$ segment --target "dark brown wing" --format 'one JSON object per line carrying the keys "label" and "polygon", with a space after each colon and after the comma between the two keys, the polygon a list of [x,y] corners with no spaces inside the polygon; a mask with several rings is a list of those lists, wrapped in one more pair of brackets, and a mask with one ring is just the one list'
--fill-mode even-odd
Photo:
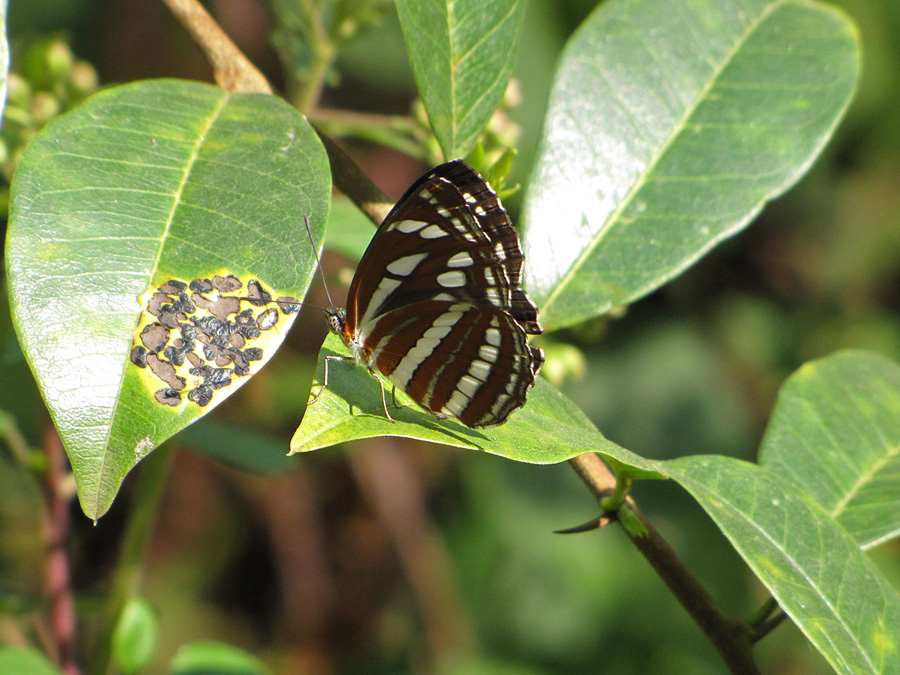
{"label": "dark brown wing", "polygon": [[459,159],[440,166],[416,181],[382,222],[361,261],[349,290],[344,337],[374,366],[423,407],[439,415],[457,418],[471,428],[502,424],[513,410],[523,405],[544,359],[542,351],[527,344],[527,334],[541,334],[535,306],[520,287],[523,258],[516,233],[495,193],[481,176]]}
{"label": "dark brown wing", "polygon": [[369,344],[375,345],[372,357],[379,371],[420,405],[438,415],[455,418],[471,427],[486,427],[503,423],[512,412],[523,405],[544,359],[542,351],[528,345],[525,330],[507,313],[491,306],[478,306],[448,301],[439,301],[426,304],[412,305],[378,316],[368,336]]}
{"label": "dark brown wing", "polygon": [[366,334],[365,324],[382,314],[417,302],[452,299],[476,305],[489,305],[509,313],[530,334],[540,334],[542,330],[537,320],[537,309],[519,287],[523,258],[516,233],[495,193],[483,178],[463,161],[457,160],[439,166],[416,181],[390,212],[374,236],[359,265],[348,295],[347,329],[350,334]]}

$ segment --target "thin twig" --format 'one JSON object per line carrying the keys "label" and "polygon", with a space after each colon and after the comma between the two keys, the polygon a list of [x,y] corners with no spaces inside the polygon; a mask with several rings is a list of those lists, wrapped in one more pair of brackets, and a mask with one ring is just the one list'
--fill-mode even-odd
{"label": "thin twig", "polygon": [[570,460],[570,465],[598,500],[602,497],[614,491],[616,486],[616,476],[595,453],[585,453]]}
{"label": "thin twig", "polygon": [[[316,108],[321,97],[325,82],[337,54],[337,50],[327,37],[323,37],[310,46],[312,53],[312,61],[306,73],[307,77],[300,89],[295,101],[295,104],[302,113],[308,114]],[[311,19],[317,23],[318,13]]]}
{"label": "thin twig", "polygon": [[[638,550],[650,564],[715,647],[731,672],[737,675],[760,675],[752,653],[753,631],[749,625],[724,614],[716,607],[712,598],[703,586],[695,579],[665,540],[629,496],[621,507],[640,522],[642,533],[635,533],[633,528],[622,527],[626,534]],[[570,464],[598,499],[608,494],[615,489],[616,477],[595,453],[585,453],[570,460]]]}
{"label": "thin twig", "polygon": [[[202,49],[213,66],[216,81],[228,91],[272,93],[272,89],[264,77],[227,36],[197,0],[163,0]],[[335,185],[351,199],[377,225],[387,215],[392,203],[371,181],[331,138],[317,130],[328,153]]]}
{"label": "thin twig", "polygon": [[48,513],[46,535],[48,547],[45,575],[47,596],[49,600],[50,626],[57,652],[56,657],[60,670],[67,675],[79,675],[81,671],[75,662],[75,645],[76,621],[67,546],[69,535],[69,500],[62,489],[68,470],[63,447],[55,428],[48,424],[43,437],[43,445],[49,465],[44,484]]}
{"label": "thin twig", "polygon": [[382,222],[392,206],[392,202],[366,175],[332,138],[316,129],[328,155],[335,186],[354,202],[373,223],[378,224]]}
{"label": "thin twig", "polygon": [[309,112],[307,117],[320,131],[337,138],[350,138],[392,148],[411,157],[424,161],[427,153],[421,140],[416,138],[416,128],[413,118],[409,116],[377,114],[317,107]]}
{"label": "thin twig", "polygon": [[160,503],[165,486],[165,480],[174,452],[172,442],[167,442],[160,446],[141,462],[135,498],[122,539],[111,592],[106,607],[105,623],[101,636],[101,641],[92,671],[96,675],[107,675],[112,669],[112,634],[127,601],[137,593],[143,576],[144,556],[154,530]]}
{"label": "thin twig", "polygon": [[[213,66],[216,82],[229,91],[272,93],[272,89],[266,79],[228,37],[215,21],[197,0],[163,0],[204,52]],[[335,185],[345,194],[376,224],[382,221],[391,207],[391,202],[332,139],[319,131],[319,135],[327,150]]]}
{"label": "thin twig", "polygon": [[19,428],[13,415],[5,411],[0,410],[0,438],[6,443],[12,454],[18,463],[24,466],[28,466],[30,461],[30,449],[27,440]]}
{"label": "thin twig", "polygon": [[788,615],[784,612],[780,612],[775,616],[762,623],[753,630],[752,637],[753,644],[754,643],[758,642],[780,625],[783,621],[787,619]]}
{"label": "thin twig", "polygon": [[348,458],[356,480],[371,501],[396,547],[404,571],[419,606],[435,664],[444,663],[449,655],[464,653],[475,646],[475,639],[460,600],[461,595],[448,552],[427,515],[426,501],[420,478],[412,468],[409,458],[399,450],[400,439],[388,438],[364,453],[351,453]]}
{"label": "thin twig", "polygon": [[414,128],[413,118],[409,115],[403,115],[385,114],[330,108],[319,106],[307,116],[313,123],[337,123],[357,127],[382,127],[409,132]]}
{"label": "thin twig", "polygon": [[769,597],[753,614],[746,618],[746,622],[755,630],[770,619],[775,613],[780,611],[780,607],[777,601],[774,597]]}
{"label": "thin twig", "polygon": [[264,76],[235,45],[205,9],[198,0],[162,0],[182,24],[205,54],[213,69],[215,81],[228,92],[243,93],[272,93],[272,88]]}

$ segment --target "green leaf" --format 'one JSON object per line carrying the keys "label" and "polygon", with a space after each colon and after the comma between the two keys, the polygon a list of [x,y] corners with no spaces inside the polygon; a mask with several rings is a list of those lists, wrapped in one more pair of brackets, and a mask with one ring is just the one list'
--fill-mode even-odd
{"label": "green leaf", "polygon": [[209,641],[211,642],[196,642],[185,645],[180,648],[170,664],[170,675],[271,675],[271,671],[252,655],[236,647],[227,644]]}
{"label": "green leaf", "polygon": [[[441,420],[418,406],[399,389],[395,393],[399,409],[391,399],[392,385],[385,380],[385,394],[392,422],[385,415],[379,384],[375,377],[352,361],[346,348],[336,335],[329,334],[320,353],[316,381],[313,388],[318,397],[308,408],[291,442],[291,453],[312,451],[348,441],[387,436],[411,438],[463,448],[483,451],[519,461],[540,464],[561,462],[584,452],[596,451],[615,458],[623,464],[653,472],[654,465],[607,440],[580,410],[547,382],[539,378],[524,407],[514,412],[506,423],[495,427],[472,429],[454,420]],[[349,360],[330,360],[327,386],[319,392],[323,377],[325,356],[338,357]],[[655,472],[646,477],[658,476]]]}
{"label": "green leaf", "polygon": [[156,648],[159,631],[159,624],[155,612],[146,600],[136,597],[128,601],[120,616],[112,636],[112,646],[113,654],[120,670],[124,673],[136,673],[145,667],[150,661]]}
{"label": "green leaf", "polygon": [[431,126],[444,154],[447,159],[464,157],[477,141],[504,94],[512,73],[525,4],[524,0],[397,0],[396,4],[417,86],[426,109]]}
{"label": "green leaf", "polygon": [[332,203],[325,235],[325,248],[342,254],[357,262],[361,259],[375,232],[375,226],[349,199],[342,197],[336,197]]}
{"label": "green leaf", "polygon": [[658,464],[662,471],[685,487],[708,513],[791,618],[838,672],[851,674],[900,672],[900,596],[859,547],[857,542],[816,503],[781,475],[763,468],[723,456],[691,456]]}
{"label": "green leaf", "polygon": [[524,209],[524,239],[527,286],[541,308],[544,327],[552,330],[579,322],[641,297],[687,268],[714,245],[744,228],[769,200],[784,192],[802,176],[828,140],[849,102],[858,77],[859,49],[854,26],[838,9],[803,0],[610,0],[593,12],[567,44],[552,91],[542,142]]}
{"label": "green leaf", "polygon": [[[204,407],[183,396],[164,405],[157,398],[167,387],[153,369],[136,367],[129,354],[141,344],[143,327],[154,320],[148,300],[169,279],[188,281],[232,274],[245,284],[255,278],[274,296],[303,296],[315,270],[315,257],[302,221],[308,214],[320,243],[330,197],[330,175],[324,149],[306,120],[282,100],[268,95],[234,95],[208,85],[170,80],[144,82],[107,90],[88,99],[81,107],[49,124],[26,149],[14,181],[6,257],[12,309],[18,337],[71,460],[84,513],[96,519],[108,509],[126,473],[148,452],[222,401],[248,378],[235,376]],[[262,359],[250,362],[252,374],[271,357],[296,315],[276,313],[277,324],[252,344],[261,350]]]}
{"label": "green leaf", "polygon": [[875,354],[857,351],[845,351],[804,365],[784,384],[762,443],[760,464],[800,487],[855,537],[864,549],[897,536],[900,531],[900,365]]}
{"label": "green leaf", "polygon": [[283,438],[254,429],[245,429],[212,416],[198,421],[184,430],[179,438],[187,446],[217,460],[242,470],[265,474],[281,473],[290,467]]}
{"label": "green leaf", "polygon": [[19,675],[61,675],[61,671],[41,653],[34,649],[24,647],[0,646],[0,673],[7,673]]}

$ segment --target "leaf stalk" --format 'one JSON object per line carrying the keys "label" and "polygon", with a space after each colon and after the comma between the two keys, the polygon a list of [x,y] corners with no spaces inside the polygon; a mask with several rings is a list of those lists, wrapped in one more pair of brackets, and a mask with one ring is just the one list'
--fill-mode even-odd
{"label": "leaf stalk", "polygon": [[[674,551],[630,497],[626,497],[617,513],[624,531],[635,547],[651,565],[676,598],[714,646],[733,675],[760,675],[752,651],[754,632],[749,625],[725,614],[718,609],[709,593],[690,572]],[[592,493],[600,500],[615,494],[621,483],[596,453],[585,453],[570,460],[570,464]]]}

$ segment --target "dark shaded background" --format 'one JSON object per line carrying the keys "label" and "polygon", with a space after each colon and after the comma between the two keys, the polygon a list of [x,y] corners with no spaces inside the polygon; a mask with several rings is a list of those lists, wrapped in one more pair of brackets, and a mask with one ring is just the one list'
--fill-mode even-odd
{"label": "dark shaded background", "polygon": [[[162,631],[156,673],[180,644],[196,639],[220,639],[253,651],[280,673],[635,673],[719,673],[725,670],[714,651],[644,562],[615,529],[565,538],[550,533],[596,516],[594,501],[567,466],[535,467],[472,453],[390,439],[323,451],[283,462],[288,469],[264,477],[229,468],[197,447],[219,441],[279,458],[300,418],[325,324],[320,312],[305,310],[273,364],[180,440],[147,566],[142,592],[158,611]],[[584,376],[562,387],[612,440],[642,455],[663,458],[695,453],[721,453],[753,460],[780,382],[803,362],[848,347],[868,348],[900,360],[900,4],[893,0],[844,0],[838,3],[859,23],[865,70],[856,99],[834,140],[801,184],[766,209],[748,231],[719,247],[686,274],[630,308],[622,317],[582,326],[554,338],[577,345],[586,357]],[[94,65],[103,86],[156,76],[210,80],[210,68],[162,3],[145,0],[11,0],[10,29],[13,57],[31,41],[53,32],[65,36],[76,55]],[[746,617],[766,598],[764,591],[698,507],[676,485],[654,482],[635,486],[638,502],[727,611]],[[340,78],[326,91],[323,104],[359,111],[408,114],[415,91],[395,16],[360,37],[338,64]],[[513,116],[524,128],[515,179],[526,182],[555,63],[565,39],[595,5],[583,0],[530,0],[518,73],[524,100]],[[132,475],[111,510],[94,528],[73,503],[72,561],[83,638],[89,643],[136,484]],[[22,487],[0,466],[0,587],[39,592],[39,494]],[[48,419],[14,338],[5,306],[0,317],[0,410],[11,411],[31,444],[38,445]],[[231,36],[277,87],[285,81],[269,39],[270,18],[259,0],[219,0],[207,4]],[[758,648],[763,673],[824,673],[830,670],[794,627],[785,624]],[[426,167],[395,151],[358,143],[347,146],[366,171],[394,197]],[[343,298],[353,262],[328,254],[325,263],[334,297]],[[872,554],[883,568],[900,581],[900,546],[892,542]],[[312,301],[327,304],[319,285]],[[519,200],[508,202],[515,221]]]}

